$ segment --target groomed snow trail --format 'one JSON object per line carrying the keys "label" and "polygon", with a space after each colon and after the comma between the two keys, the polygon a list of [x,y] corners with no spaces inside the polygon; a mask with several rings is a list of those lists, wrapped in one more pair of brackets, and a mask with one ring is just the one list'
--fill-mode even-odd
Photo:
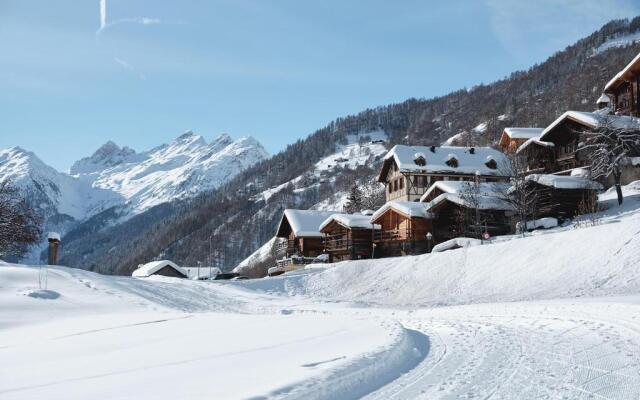
{"label": "groomed snow trail", "polygon": [[545,304],[525,303],[449,307],[411,313],[399,319],[408,327],[419,330],[429,336],[431,343],[430,355],[413,370],[365,398],[372,399],[634,399],[640,398],[640,306],[627,304],[623,302],[550,302]]}

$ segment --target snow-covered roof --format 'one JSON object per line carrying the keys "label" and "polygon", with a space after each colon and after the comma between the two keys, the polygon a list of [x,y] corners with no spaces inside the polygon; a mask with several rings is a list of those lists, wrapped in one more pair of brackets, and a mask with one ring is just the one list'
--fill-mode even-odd
{"label": "snow-covered roof", "polygon": [[57,232],[49,232],[47,236],[47,239],[50,240],[55,240],[60,241],[61,237],[61,235]]}
{"label": "snow-covered roof", "polygon": [[595,112],[567,111],[550,124],[542,133],[539,139],[544,140],[547,135],[556,128],[559,124],[568,119],[586,126],[593,129],[608,125],[614,128],[640,128],[640,119],[629,116],[611,115]]}
{"label": "snow-covered roof", "polygon": [[471,238],[461,237],[457,237],[459,238],[454,238],[444,242],[440,243],[433,247],[432,252],[435,253],[458,248],[480,245],[481,241],[477,239]]}
{"label": "snow-covered roof", "polygon": [[516,155],[517,154],[523,151],[528,147],[533,144],[544,147],[553,147],[556,145],[552,142],[541,141],[539,137],[532,137],[520,145],[516,151]]}
{"label": "snow-covered roof", "polygon": [[[499,210],[506,211],[513,210],[513,206],[501,196],[483,195],[482,194],[477,196],[477,208],[480,210]],[[461,195],[456,193],[443,193],[430,202],[424,203],[427,211],[431,211],[435,207],[444,202],[448,201],[467,208],[475,208],[475,205]]]}
{"label": "snow-covered roof", "polygon": [[[463,192],[473,182],[465,181],[437,181],[429,187],[427,191],[423,195],[419,201],[424,202],[437,188],[444,193],[448,193],[455,194]],[[510,185],[509,183],[487,182],[483,182],[479,184],[480,194],[490,196],[501,196],[501,194],[506,192]]]}
{"label": "snow-covered roof", "polygon": [[381,229],[381,226],[377,224],[372,225],[371,220],[371,216],[367,215],[357,214],[351,214],[337,213],[332,215],[328,218],[319,226],[319,230],[321,231],[329,225],[333,221],[347,228]]}
{"label": "snow-covered roof", "polygon": [[640,69],[640,52],[630,63],[613,77],[605,86],[604,92],[608,92],[614,89],[620,83],[624,81],[627,75],[635,69]]}
{"label": "snow-covered roof", "polygon": [[389,210],[394,210],[407,216],[408,217],[414,217],[423,218],[427,219],[432,217],[430,213],[427,212],[425,203],[393,200],[388,202],[375,212],[371,217],[370,221],[373,222],[375,221],[385,213]]}
{"label": "snow-covered roof", "polygon": [[558,189],[587,189],[600,190],[604,188],[600,183],[592,181],[592,180],[577,176],[565,176],[546,174],[530,174],[524,179],[535,182],[541,185],[552,187]]}
{"label": "snow-covered roof", "polygon": [[[401,172],[407,172],[442,173],[475,174],[477,170],[483,175],[487,175],[498,176],[502,175],[499,168],[493,169],[486,165],[487,157],[490,156],[495,160],[498,166],[506,164],[506,158],[504,154],[499,151],[489,147],[474,147],[476,148],[465,147],[449,146],[433,147],[433,152],[429,146],[418,146],[396,145],[384,157],[385,163],[379,179],[383,181],[386,176],[387,161],[393,159]],[[426,161],[426,165],[419,165],[415,163],[415,154],[421,154],[425,156]],[[449,166],[446,162],[454,157],[457,161],[457,167]]]}
{"label": "snow-covered roof", "polygon": [[152,275],[163,268],[168,266],[174,269],[186,277],[188,276],[187,271],[180,267],[176,264],[169,260],[161,260],[159,261],[155,261],[144,264],[138,267],[132,274],[133,277],[147,277]]}
{"label": "snow-covered roof", "polygon": [[338,213],[334,211],[298,210],[294,209],[286,209],[284,213],[278,228],[278,235],[280,235],[283,228],[283,224],[286,220],[291,228],[292,231],[296,237],[322,237],[319,227],[324,221],[332,215]]}
{"label": "snow-covered roof", "polygon": [[598,99],[596,102],[596,104],[605,103],[611,103],[611,100],[609,96],[603,93]]}
{"label": "snow-covered roof", "polygon": [[518,127],[508,127],[504,129],[504,134],[506,134],[509,138],[514,139],[527,139],[538,136],[541,134],[544,128],[530,127],[526,128]]}

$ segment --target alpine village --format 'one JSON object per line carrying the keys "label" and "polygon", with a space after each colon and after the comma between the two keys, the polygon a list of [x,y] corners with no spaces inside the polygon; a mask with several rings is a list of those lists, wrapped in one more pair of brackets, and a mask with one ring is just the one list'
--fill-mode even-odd
{"label": "alpine village", "polygon": [[[614,186],[618,194],[618,202],[622,202],[621,186],[640,179],[640,145],[635,134],[640,128],[640,53],[606,84],[592,112],[566,111],[546,127],[506,127],[495,146],[415,146],[404,144],[393,145],[385,155],[376,181],[384,188],[385,203],[377,209],[363,209],[359,188],[354,187],[343,210],[285,209],[275,230],[275,240],[270,250],[275,253],[275,264],[268,267],[268,276],[275,276],[315,263],[415,255],[432,252],[439,252],[500,241],[501,237],[562,226],[578,216],[598,212],[597,194]],[[188,277],[188,271],[169,261],[155,261],[141,266],[133,272],[134,276],[162,275]],[[218,279],[247,279],[242,274],[218,272]],[[386,141],[377,139],[371,142],[387,145]]]}

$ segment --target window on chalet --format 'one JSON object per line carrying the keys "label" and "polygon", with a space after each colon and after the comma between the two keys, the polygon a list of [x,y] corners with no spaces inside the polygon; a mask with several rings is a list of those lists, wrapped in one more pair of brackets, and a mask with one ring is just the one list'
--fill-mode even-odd
{"label": "window on chalet", "polygon": [[426,188],[427,187],[429,187],[429,177],[427,176],[422,176],[422,186]]}
{"label": "window on chalet", "polygon": [[401,178],[399,180],[399,189],[402,190],[404,186],[404,180],[405,179]]}
{"label": "window on chalet", "polygon": [[497,169],[497,163],[494,158],[489,158],[485,163],[486,166],[491,169]]}
{"label": "window on chalet", "polygon": [[449,155],[445,163],[449,166],[455,168],[457,168],[459,164],[457,159],[452,155]]}
{"label": "window on chalet", "polygon": [[389,182],[388,187],[388,192],[390,195],[393,191],[393,186],[391,182]]}
{"label": "window on chalet", "polygon": [[393,190],[394,192],[398,190],[398,180],[394,180],[393,185]]}
{"label": "window on chalet", "polygon": [[419,166],[425,166],[426,164],[426,159],[424,155],[420,154],[416,154],[414,159],[414,163]]}

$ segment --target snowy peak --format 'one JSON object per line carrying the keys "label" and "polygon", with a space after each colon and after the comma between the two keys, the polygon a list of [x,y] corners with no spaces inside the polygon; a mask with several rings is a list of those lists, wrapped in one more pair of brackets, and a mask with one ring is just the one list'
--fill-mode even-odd
{"label": "snowy peak", "polygon": [[72,165],[70,172],[73,175],[94,173],[120,164],[126,161],[132,156],[136,154],[134,150],[125,146],[126,147],[121,148],[112,141],[108,141],[94,152],[92,156],[81,159]]}

